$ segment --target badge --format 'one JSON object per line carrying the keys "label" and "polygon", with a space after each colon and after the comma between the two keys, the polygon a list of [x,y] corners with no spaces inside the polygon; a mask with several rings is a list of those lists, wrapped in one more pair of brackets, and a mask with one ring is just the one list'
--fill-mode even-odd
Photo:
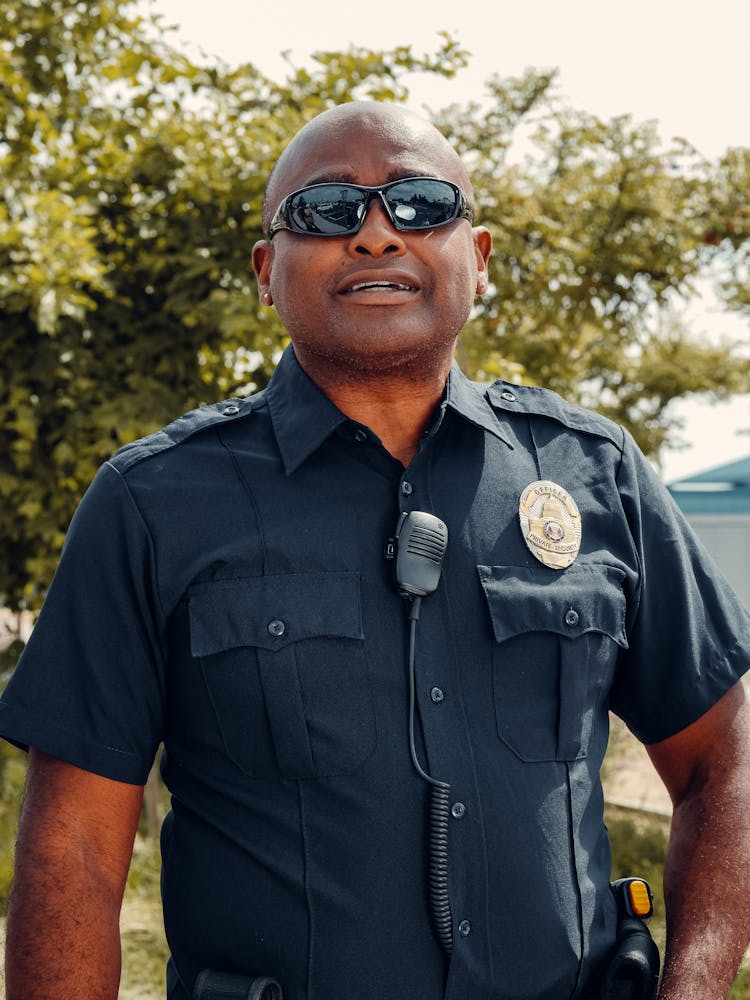
{"label": "badge", "polygon": [[553,569],[564,569],[572,564],[580,550],[582,534],[581,516],[575,501],[562,487],[551,481],[536,481],[525,488],[519,502],[519,519],[525,542],[532,554],[546,566]]}

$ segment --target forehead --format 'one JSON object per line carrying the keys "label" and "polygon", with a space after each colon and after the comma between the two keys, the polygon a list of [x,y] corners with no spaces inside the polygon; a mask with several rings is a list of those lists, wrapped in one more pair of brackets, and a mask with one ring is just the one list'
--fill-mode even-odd
{"label": "forehead", "polygon": [[429,124],[414,116],[379,110],[373,111],[353,111],[341,114],[324,115],[312,122],[296,136],[280,160],[274,178],[270,201],[275,205],[289,192],[313,183],[329,180],[347,181],[367,185],[378,185],[403,176],[420,175],[436,176],[452,181],[467,189],[468,178],[460,160],[445,139]]}

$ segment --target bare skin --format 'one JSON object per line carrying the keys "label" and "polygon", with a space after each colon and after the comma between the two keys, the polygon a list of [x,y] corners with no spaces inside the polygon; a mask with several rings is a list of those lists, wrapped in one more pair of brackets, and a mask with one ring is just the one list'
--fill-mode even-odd
{"label": "bare skin", "polygon": [[13,893],[8,917],[6,955],[6,992],[9,1000],[117,1000],[121,966],[119,916],[143,794],[142,787],[112,781],[52,758],[32,748],[16,853]]}
{"label": "bare skin", "polygon": [[[491,233],[462,219],[440,229],[411,233],[394,229],[380,204],[372,201],[360,231],[352,236],[331,239],[310,237],[284,231],[255,245],[252,255],[262,301],[267,305],[274,303],[292,339],[299,363],[333,402],[350,417],[367,425],[378,435],[386,448],[406,465],[416,451],[444,390],[458,335],[468,318],[475,295],[487,289],[487,263],[491,250]],[[429,124],[388,106],[352,104],[337,108],[309,124],[292,142],[277,165],[269,191],[266,219],[290,191],[328,179],[375,186],[400,177],[426,175],[451,180],[471,196],[471,187],[464,165],[450,146]],[[395,283],[392,290],[351,291],[356,284],[366,280]]]}
{"label": "bare skin", "polygon": [[750,753],[750,704],[740,681],[713,708],[691,726],[667,740],[646,748],[673,800],[674,812],[663,879],[667,914],[667,950],[658,1000],[724,1000],[750,940]]}

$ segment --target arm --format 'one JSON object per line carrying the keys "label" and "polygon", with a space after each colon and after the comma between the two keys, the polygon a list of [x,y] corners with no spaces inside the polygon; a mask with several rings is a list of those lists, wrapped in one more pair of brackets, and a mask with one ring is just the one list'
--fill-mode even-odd
{"label": "arm", "polygon": [[119,914],[143,795],[143,787],[112,781],[30,749],[29,770],[17,844],[14,883],[8,919],[6,954],[7,1000],[48,1000],[52,997],[65,997],[71,1000],[117,1000],[120,966]]}
{"label": "arm", "polygon": [[667,916],[667,948],[658,1000],[723,1000],[735,976],[750,937],[750,721],[750,706],[740,681],[702,717],[677,735],[646,748],[672,799],[674,810],[664,873],[664,888]]}

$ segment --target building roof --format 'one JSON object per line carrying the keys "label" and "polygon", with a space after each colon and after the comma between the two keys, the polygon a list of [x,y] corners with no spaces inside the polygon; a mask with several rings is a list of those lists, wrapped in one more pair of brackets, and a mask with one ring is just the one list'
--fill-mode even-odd
{"label": "building roof", "polygon": [[746,457],[681,479],[668,484],[669,491],[685,514],[750,514],[750,454]]}

